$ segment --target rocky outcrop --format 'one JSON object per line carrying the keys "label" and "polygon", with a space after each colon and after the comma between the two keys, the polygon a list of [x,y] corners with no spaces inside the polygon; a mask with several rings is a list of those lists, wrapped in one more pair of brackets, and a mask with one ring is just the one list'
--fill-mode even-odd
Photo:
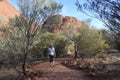
{"label": "rocky outcrop", "polygon": [[[43,28],[48,30],[48,31],[56,33],[57,32],[62,31],[60,30],[65,30],[69,28],[71,26],[77,27],[81,25],[81,22],[77,19],[75,17],[67,16],[63,16],[58,14],[56,15],[55,15],[49,18],[44,22],[43,27]],[[16,16],[16,15],[19,16],[20,14],[16,9],[16,8],[12,6],[14,5],[12,5],[7,1],[9,0],[0,0],[0,18],[2,15],[4,19],[5,17],[5,22],[7,22],[9,18],[12,18]]]}
{"label": "rocky outcrop", "polygon": [[[13,8],[13,5],[8,2],[10,1],[6,0],[0,0],[0,27],[1,33],[0,31],[0,36],[4,33],[8,38],[9,36],[8,24],[9,18],[14,18],[15,16],[19,16],[20,14],[14,6]],[[3,32],[3,33],[2,34],[2,32]]]}
{"label": "rocky outcrop", "polygon": [[74,28],[79,27],[81,24],[81,22],[77,19],[75,17],[67,16],[57,15],[55,15],[51,17],[43,24],[43,28],[48,30],[49,31],[54,33],[59,32],[59,31],[68,29],[70,26],[74,26]]}
{"label": "rocky outcrop", "polygon": [[14,16],[21,14],[15,9],[17,8],[13,7],[14,6],[7,1],[9,0],[0,0],[0,16],[5,18],[6,21],[10,18],[16,17]]}

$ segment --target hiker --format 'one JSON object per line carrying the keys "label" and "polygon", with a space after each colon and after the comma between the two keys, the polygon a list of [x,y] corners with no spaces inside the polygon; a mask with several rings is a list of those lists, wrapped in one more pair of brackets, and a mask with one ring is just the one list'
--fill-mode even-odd
{"label": "hiker", "polygon": [[53,45],[50,45],[49,49],[48,47],[50,61],[50,66],[54,66],[54,62],[55,52],[55,47],[54,49]]}

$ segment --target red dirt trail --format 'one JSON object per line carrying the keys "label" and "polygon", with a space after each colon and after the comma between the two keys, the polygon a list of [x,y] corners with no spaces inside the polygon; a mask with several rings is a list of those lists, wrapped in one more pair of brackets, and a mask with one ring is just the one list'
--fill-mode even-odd
{"label": "red dirt trail", "polygon": [[89,79],[85,79],[84,75],[81,71],[77,70],[73,70],[62,65],[61,62],[62,62],[66,59],[60,58],[58,59],[56,59],[55,62],[55,66],[54,67],[50,67],[50,65],[48,61],[46,62],[41,62],[34,66],[33,69],[36,71],[42,72],[40,76],[41,77],[36,77],[36,79],[34,80],[87,80]]}

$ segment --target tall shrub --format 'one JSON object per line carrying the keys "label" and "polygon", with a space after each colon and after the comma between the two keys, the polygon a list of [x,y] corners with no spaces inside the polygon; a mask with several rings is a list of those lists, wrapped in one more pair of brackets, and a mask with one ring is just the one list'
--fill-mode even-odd
{"label": "tall shrub", "polygon": [[96,55],[97,54],[105,52],[106,49],[110,47],[109,46],[103,38],[103,37],[101,32],[95,29],[90,29],[87,25],[83,25],[83,27],[81,27],[79,33],[80,31],[79,41],[77,47],[79,51],[81,57],[92,57]]}

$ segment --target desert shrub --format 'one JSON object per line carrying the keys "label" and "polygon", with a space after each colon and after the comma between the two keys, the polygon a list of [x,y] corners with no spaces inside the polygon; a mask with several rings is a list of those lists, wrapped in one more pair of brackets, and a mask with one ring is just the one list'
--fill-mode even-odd
{"label": "desert shrub", "polygon": [[16,69],[17,66],[21,66],[20,65],[22,61],[22,56],[19,56],[19,54],[16,54],[9,51],[5,51],[0,49],[0,68],[4,69],[2,68],[6,69],[10,69],[11,68]]}
{"label": "desert shrub", "polygon": [[77,47],[81,57],[93,57],[97,54],[105,52],[107,48],[108,50],[109,46],[103,38],[102,33],[99,31],[95,29],[90,29],[88,26],[84,25],[84,26],[80,28],[80,32],[79,41],[77,45]]}
{"label": "desert shrub", "polygon": [[43,54],[41,50],[40,51],[40,47],[39,44],[35,45],[31,50],[31,54],[33,58],[34,59],[38,59],[43,57],[43,55],[41,54]]}
{"label": "desert shrub", "polygon": [[65,55],[68,51],[68,46],[71,44],[69,38],[68,40],[65,36],[58,34],[55,40],[55,45],[56,53],[56,57],[59,57]]}
{"label": "desert shrub", "polygon": [[110,47],[110,49],[115,49],[116,47],[115,41],[115,37],[113,33],[114,32],[112,32],[108,30],[102,29],[101,31],[103,35],[103,37],[109,45]]}
{"label": "desert shrub", "polygon": [[31,50],[31,52],[33,56],[33,58],[37,58],[36,59],[48,57],[48,55],[47,51],[50,44],[54,44],[55,36],[53,33],[45,32],[47,33],[42,34],[39,41]]}
{"label": "desert shrub", "polygon": [[55,48],[56,56],[57,57],[59,57],[67,53],[68,49],[68,45],[70,44],[70,41],[64,36],[60,34],[54,34],[49,32],[45,32],[47,33],[42,34],[40,40],[39,41],[31,50],[33,57],[39,59],[39,58],[43,58],[48,57],[48,49],[51,44],[53,44]]}
{"label": "desert shrub", "polygon": [[74,52],[74,44],[70,44],[68,47],[68,51],[73,52]]}
{"label": "desert shrub", "polygon": [[115,45],[116,43],[115,48],[116,49],[120,51],[120,46],[119,48],[120,44],[120,36],[119,35],[115,35]]}

